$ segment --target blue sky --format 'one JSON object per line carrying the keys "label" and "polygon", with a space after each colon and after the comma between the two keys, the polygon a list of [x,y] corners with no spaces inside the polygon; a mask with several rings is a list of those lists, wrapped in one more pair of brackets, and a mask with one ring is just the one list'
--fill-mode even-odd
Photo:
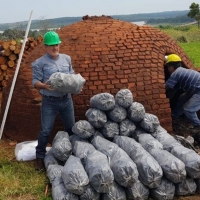
{"label": "blue sky", "polygon": [[14,22],[25,21],[29,20],[30,14],[33,10],[32,20],[35,20],[43,18],[47,19],[63,17],[81,16],[87,15],[91,16],[95,15],[99,16],[103,15],[113,15],[120,14],[118,15],[129,14],[147,13],[168,11],[185,10],[189,10],[189,6],[194,2],[200,4],[200,0],[196,1],[192,0],[134,0],[33,0],[0,0],[1,1],[0,5],[1,9],[0,16],[0,23],[9,23]]}

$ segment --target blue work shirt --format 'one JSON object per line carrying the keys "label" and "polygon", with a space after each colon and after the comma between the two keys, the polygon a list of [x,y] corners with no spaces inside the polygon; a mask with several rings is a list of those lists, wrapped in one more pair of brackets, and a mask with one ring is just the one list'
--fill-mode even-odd
{"label": "blue work shirt", "polygon": [[194,70],[188,69],[182,67],[178,67],[171,75],[167,81],[165,82],[166,86],[173,89],[173,88],[177,89],[181,89],[189,94],[200,94],[200,73]]}
{"label": "blue work shirt", "polygon": [[[33,85],[34,86],[36,82],[41,81],[42,83],[46,83],[49,79],[52,74],[56,72],[60,72],[68,74],[74,74],[74,71],[72,67],[71,61],[71,57],[65,54],[59,54],[57,58],[55,59],[53,59],[47,52],[46,54],[38,59],[32,63],[33,75],[32,83]],[[66,94],[58,91],[52,91],[44,89],[41,89],[40,92],[43,95],[48,96],[61,97]]]}

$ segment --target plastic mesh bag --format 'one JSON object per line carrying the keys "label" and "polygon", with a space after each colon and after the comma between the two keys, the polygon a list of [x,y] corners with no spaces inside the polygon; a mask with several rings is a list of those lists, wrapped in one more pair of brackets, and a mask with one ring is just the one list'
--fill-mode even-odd
{"label": "plastic mesh bag", "polygon": [[62,176],[64,183],[65,186],[67,190],[68,191],[75,194],[80,195],[87,189],[86,187],[89,183],[89,179],[87,174],[79,158],[75,157],[76,156],[71,155],[68,159],[65,164],[62,172]]}
{"label": "plastic mesh bag", "polygon": [[126,120],[121,121],[119,125],[119,135],[125,136],[129,136],[133,135],[136,128],[135,123],[128,119],[124,119]]}
{"label": "plastic mesh bag", "polygon": [[96,128],[100,128],[104,126],[107,121],[107,117],[105,113],[102,111],[98,109],[94,108],[91,108],[87,110],[85,115],[87,118],[87,119],[91,124],[92,125]]}
{"label": "plastic mesh bag", "polygon": [[53,200],[77,200],[79,199],[78,196],[67,191],[64,184],[62,179],[61,178],[59,179],[55,179],[52,183],[52,194]]}
{"label": "plastic mesh bag", "polygon": [[153,149],[158,149],[162,150],[163,149],[163,145],[151,135],[146,133],[142,134],[141,133],[138,137],[138,141],[147,152],[151,152],[149,151]]}
{"label": "plastic mesh bag", "polygon": [[200,178],[200,157],[196,152],[181,145],[174,147],[171,152],[174,156],[178,158],[185,164],[185,168],[188,175],[192,178]]}
{"label": "plastic mesh bag", "polygon": [[51,85],[52,88],[57,91],[64,93],[78,94],[81,90],[86,81],[80,74],[67,74],[60,72],[56,72],[52,74],[47,82],[47,84]]}
{"label": "plastic mesh bag", "polygon": [[114,180],[114,176],[112,171],[110,168],[107,157],[102,153],[101,152],[96,150],[97,151],[95,151],[87,156],[86,161],[85,169],[88,174],[90,182],[90,183],[95,190],[100,193],[108,193],[112,184]]}
{"label": "plastic mesh bag", "polygon": [[126,109],[119,105],[115,105],[113,109],[107,112],[107,114],[108,118],[112,120],[113,121],[118,123],[122,121],[127,117],[127,113]]}
{"label": "plastic mesh bag", "polygon": [[73,133],[77,134],[80,137],[84,139],[87,139],[93,135],[95,131],[94,127],[87,121],[85,120],[80,120],[76,122],[72,128]]}
{"label": "plastic mesh bag", "polygon": [[179,195],[182,196],[195,194],[197,187],[196,183],[195,183],[194,179],[188,178],[186,178],[186,179],[182,181],[182,182],[175,185],[175,194],[179,196]]}
{"label": "plastic mesh bag", "polygon": [[185,165],[182,161],[167,151],[165,150],[156,149],[152,149],[150,152],[150,153],[157,161],[161,167],[166,178],[172,182],[174,183],[178,183],[185,179],[186,178],[186,174]]}
{"label": "plastic mesh bag", "polygon": [[115,136],[113,141],[126,152],[135,163],[137,166],[137,167],[139,174],[139,178],[142,182],[142,183],[151,188],[155,188],[156,187],[160,184],[162,176],[163,176],[163,172],[160,166],[156,160],[138,143],[132,138],[124,136]]}
{"label": "plastic mesh bag", "polygon": [[125,108],[127,108],[133,103],[133,99],[132,92],[128,89],[122,89],[120,90],[119,90],[115,96],[115,99],[116,103]]}
{"label": "plastic mesh bag", "polygon": [[101,199],[104,200],[114,200],[112,199],[121,200],[125,200],[126,198],[126,194],[124,188],[117,184],[118,183],[113,182],[112,186],[110,188],[109,192],[104,194],[103,193]]}
{"label": "plastic mesh bag", "polygon": [[105,126],[101,128],[101,132],[104,137],[108,138],[112,138],[116,135],[119,135],[119,127],[118,123],[110,121],[107,121],[105,125],[103,125]]}
{"label": "plastic mesh bag", "polygon": [[90,105],[92,108],[96,108],[100,110],[105,111],[113,109],[115,105],[115,100],[114,96],[108,93],[99,93],[101,94],[97,94],[93,96],[90,100]]}
{"label": "plastic mesh bag", "polygon": [[127,199],[143,200],[148,200],[149,194],[149,188],[144,185],[143,183],[138,180],[139,181],[135,182],[132,186],[125,188],[126,190]]}
{"label": "plastic mesh bag", "polygon": [[112,142],[111,142],[106,139],[102,138],[99,135],[92,140],[92,143],[96,148],[98,150],[104,154],[109,157],[110,161],[110,166],[113,172],[115,180],[119,185],[126,187],[130,185],[131,185],[138,180],[138,171],[136,165],[127,154],[125,151],[118,147],[119,146]]}
{"label": "plastic mesh bag", "polygon": [[89,184],[87,187],[87,188],[82,195],[80,195],[79,199],[82,200],[100,200],[100,194],[94,190],[94,188]]}
{"label": "plastic mesh bag", "polygon": [[47,175],[50,181],[51,184],[55,179],[63,177],[60,175],[62,174],[63,166],[56,164],[53,165],[49,165],[48,169],[47,170]]}
{"label": "plastic mesh bag", "polygon": [[137,102],[133,102],[129,108],[128,109],[128,118],[134,122],[139,122],[143,120],[145,116],[145,109],[143,105]]}
{"label": "plastic mesh bag", "polygon": [[150,197],[151,195],[152,199],[157,200],[164,200],[162,199],[172,200],[174,199],[175,189],[175,188],[174,184],[166,179],[163,178],[159,186],[156,188],[150,190]]}
{"label": "plastic mesh bag", "polygon": [[76,141],[78,141],[89,142],[87,140],[82,138],[75,134],[72,134],[72,136],[71,134],[69,138],[73,148],[73,146],[74,146]]}
{"label": "plastic mesh bag", "polygon": [[160,124],[159,120],[158,120],[157,116],[153,115],[154,114],[145,113],[145,115],[143,119],[140,124],[141,127],[149,133],[151,133],[155,132]]}

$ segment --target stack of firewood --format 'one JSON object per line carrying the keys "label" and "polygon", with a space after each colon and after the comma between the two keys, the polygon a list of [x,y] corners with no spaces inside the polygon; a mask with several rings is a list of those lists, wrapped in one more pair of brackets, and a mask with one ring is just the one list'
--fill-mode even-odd
{"label": "stack of firewood", "polygon": [[[15,69],[17,65],[18,60],[22,45],[23,41],[23,40],[17,41],[19,40],[13,40],[9,41],[0,41],[0,93],[7,84],[8,79],[14,74]],[[26,44],[25,45],[24,52],[29,51],[30,51],[40,43],[43,39],[42,35],[37,37],[39,38],[35,39],[32,37],[27,38]]]}

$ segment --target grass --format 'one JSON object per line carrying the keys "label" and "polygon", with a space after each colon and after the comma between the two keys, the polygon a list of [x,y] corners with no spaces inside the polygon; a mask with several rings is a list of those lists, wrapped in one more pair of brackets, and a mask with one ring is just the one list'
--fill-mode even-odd
{"label": "grass", "polygon": [[188,56],[193,63],[196,68],[199,68],[200,66],[200,58],[199,54],[200,44],[200,29],[198,29],[197,25],[185,26],[178,26],[180,27],[165,25],[167,26],[160,26],[156,28],[158,28],[162,31],[166,33],[175,40]]}
{"label": "grass", "polygon": [[48,186],[48,178],[47,178],[45,173],[42,173],[35,171],[33,162],[30,162],[16,161],[14,157],[14,146],[9,145],[9,142],[5,142],[4,140],[0,140],[0,150],[1,154],[0,159],[0,178],[1,182],[0,187],[0,200],[9,200],[13,199],[18,200],[52,200],[51,196],[51,192],[50,190],[46,196],[45,194],[45,190],[47,184]]}

